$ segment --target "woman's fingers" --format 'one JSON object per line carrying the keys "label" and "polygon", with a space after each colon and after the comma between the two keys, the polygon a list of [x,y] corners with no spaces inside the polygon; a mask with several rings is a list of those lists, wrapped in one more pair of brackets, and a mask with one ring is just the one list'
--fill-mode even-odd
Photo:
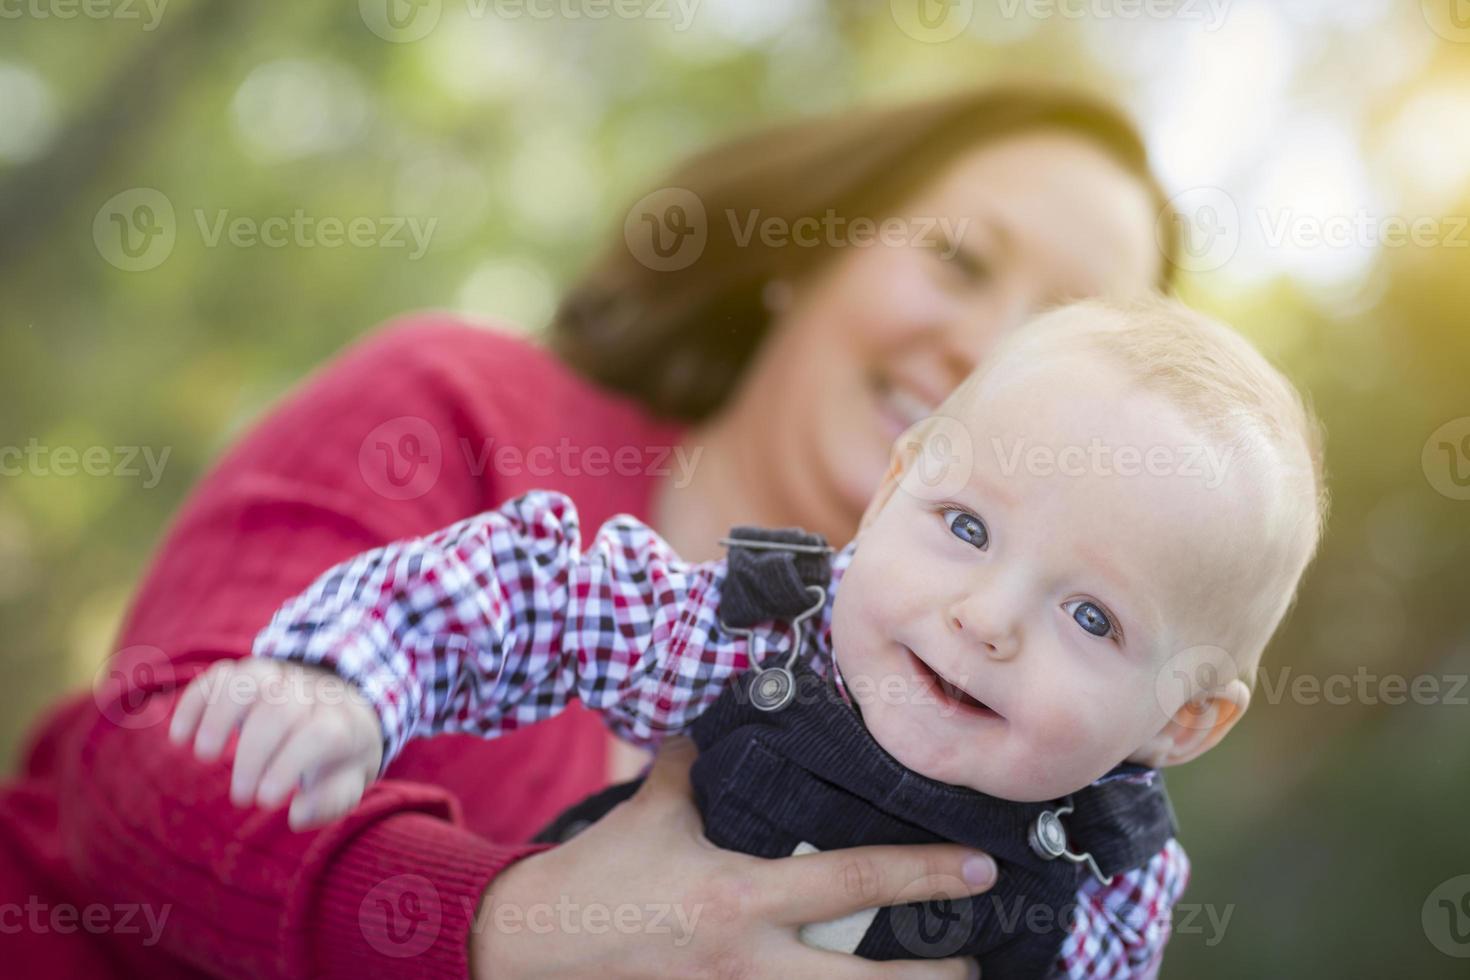
{"label": "woman's fingers", "polygon": [[348,813],[361,799],[367,783],[368,772],[362,767],[349,762],[324,771],[320,780],[297,794],[293,799],[288,812],[288,824],[292,830],[300,831],[332,822]]}
{"label": "woman's fingers", "polygon": [[638,795],[656,797],[671,793],[692,803],[693,793],[689,777],[689,770],[699,751],[691,739],[684,736],[675,736],[667,739],[660,746]]}
{"label": "woman's fingers", "polygon": [[795,856],[772,862],[758,862],[753,872],[762,892],[774,898],[774,914],[789,925],[825,922],[863,909],[928,900],[965,897],[987,890],[994,882],[995,866],[990,856],[955,844],[887,845],[859,847]]}
{"label": "woman's fingers", "polygon": [[972,980],[981,976],[978,963],[973,957],[957,957],[948,959],[871,961],[850,954],[810,948],[798,943],[798,947],[782,961],[790,964],[791,972],[782,975],[789,976],[832,978],[836,980]]}

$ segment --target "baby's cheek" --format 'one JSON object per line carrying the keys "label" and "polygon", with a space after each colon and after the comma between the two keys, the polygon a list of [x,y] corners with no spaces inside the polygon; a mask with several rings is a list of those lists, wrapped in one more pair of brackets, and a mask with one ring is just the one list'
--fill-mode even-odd
{"label": "baby's cheek", "polygon": [[1087,692],[1072,692],[1072,696],[1060,698],[1049,705],[1041,724],[1039,741],[1058,775],[1064,772],[1080,786],[1096,777],[1116,763],[1127,725],[1125,719],[1105,700]]}

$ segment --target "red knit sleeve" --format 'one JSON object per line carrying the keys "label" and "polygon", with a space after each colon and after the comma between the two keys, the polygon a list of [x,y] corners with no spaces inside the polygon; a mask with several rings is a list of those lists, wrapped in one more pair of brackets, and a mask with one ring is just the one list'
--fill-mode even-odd
{"label": "red knit sleeve", "polygon": [[506,865],[540,847],[496,844],[462,828],[455,796],[443,787],[388,779],[373,785],[353,814],[316,832],[292,833],[283,814],[233,807],[226,798],[234,744],[219,761],[202,765],[165,735],[173,699],[214,658],[243,656],[276,607],[330,565],[367,548],[441,526],[491,505],[495,493],[458,444],[475,445],[500,426],[513,424],[521,394],[536,393],[545,355],[521,357],[526,344],[506,338],[503,380],[454,371],[454,344],[464,344],[468,329],[443,319],[422,318],[383,329],[348,350],[256,426],[204,480],[171,529],[131,610],[109,673],[89,708],[67,715],[59,833],[68,862],[96,894],[169,911],[159,942],[161,950],[213,976],[466,975],[471,922],[486,884]]}

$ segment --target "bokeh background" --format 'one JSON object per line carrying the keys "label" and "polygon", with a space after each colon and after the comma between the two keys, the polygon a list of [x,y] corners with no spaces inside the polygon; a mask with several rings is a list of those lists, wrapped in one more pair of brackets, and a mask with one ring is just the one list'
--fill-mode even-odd
{"label": "bokeh background", "polygon": [[[342,345],[395,313],[437,306],[540,328],[562,289],[677,157],[722,134],[799,113],[1021,77],[1073,84],[1123,103],[1142,124],[1163,179],[1188,223],[1180,293],[1243,328],[1310,392],[1327,426],[1334,511],[1323,553],[1266,665],[1253,712],[1218,751],[1169,777],[1195,873],[1164,976],[1467,976],[1470,959],[1470,801],[1470,328],[1470,3],[1391,0],[1055,0],[830,0],[655,0],[625,5],[404,0],[315,2],[16,0],[0,14],[0,446],[12,447],[0,484],[0,754],[12,772],[27,727],[56,695],[93,683],[140,570],[194,479],[266,406]],[[294,214],[434,221],[423,248],[404,229],[396,247],[241,246],[211,235],[219,219]],[[136,247],[123,250],[116,222],[131,223]]]}

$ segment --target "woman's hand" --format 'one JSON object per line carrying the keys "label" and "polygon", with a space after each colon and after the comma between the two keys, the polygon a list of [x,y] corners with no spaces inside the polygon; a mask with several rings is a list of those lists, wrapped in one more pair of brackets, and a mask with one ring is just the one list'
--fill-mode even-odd
{"label": "woman's hand", "polygon": [[926,980],[979,976],[974,959],[875,961],[805,946],[797,935],[801,925],[832,920],[863,909],[923,900],[962,897],[987,890],[994,881],[994,861],[978,852],[949,844],[863,847],[770,860],[719,849],[705,839],[687,774],[697,751],[686,738],[666,742],[639,793],[563,845],[521,860],[497,876],[483,897],[469,945],[474,980],[551,977],[644,978],[680,977],[757,978],[920,978]]}
{"label": "woman's hand", "polygon": [[168,734],[176,745],[192,742],[196,757],[205,762],[218,758],[233,730],[240,728],[229,795],[236,806],[255,804],[268,809],[279,807],[295,789],[287,820],[294,831],[330,823],[346,814],[359,802],[367,785],[376,777],[382,760],[382,734],[377,714],[357,689],[331,672],[318,668],[262,658],[249,657],[219,661],[192,681],[176,705]]}

